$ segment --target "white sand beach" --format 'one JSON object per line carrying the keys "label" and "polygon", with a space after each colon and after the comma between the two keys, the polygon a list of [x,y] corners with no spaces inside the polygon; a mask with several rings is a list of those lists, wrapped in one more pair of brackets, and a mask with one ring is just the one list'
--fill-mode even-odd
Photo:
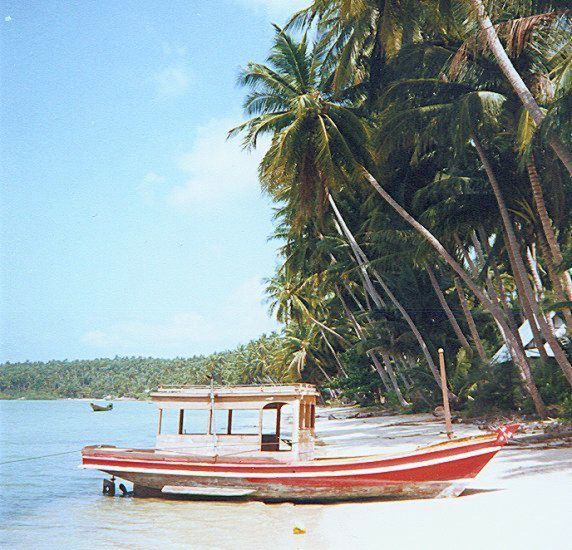
{"label": "white sand beach", "polygon": [[[572,449],[554,444],[556,448],[525,448],[507,447],[489,464],[461,497],[454,499],[345,503],[333,505],[267,505],[255,503],[243,505],[258,513],[265,519],[254,525],[245,518],[236,534],[241,537],[249,530],[252,548],[344,549],[394,548],[405,549],[542,549],[565,548],[569,544],[570,528],[567,522],[572,512]],[[327,420],[329,414],[339,414],[343,411],[330,410],[321,412],[318,419],[318,436],[327,445],[319,447],[320,454],[364,454],[372,452],[396,452],[443,439],[443,424],[430,415],[414,415],[359,419]],[[483,433],[474,426],[459,423],[455,428],[456,436]],[[218,528],[213,527],[213,540],[203,539],[204,547],[228,547],[216,542]],[[305,530],[305,534],[293,534],[294,526]]]}

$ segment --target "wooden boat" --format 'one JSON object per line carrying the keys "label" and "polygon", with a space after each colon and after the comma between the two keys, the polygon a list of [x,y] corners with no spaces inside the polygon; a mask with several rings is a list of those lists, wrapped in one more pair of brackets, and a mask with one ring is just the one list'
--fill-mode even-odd
{"label": "wooden boat", "polygon": [[[195,498],[245,498],[269,501],[334,501],[370,498],[424,498],[457,496],[506,443],[519,426],[515,424],[501,427],[494,433],[453,440],[417,449],[409,453],[392,456],[381,455],[337,458],[314,458],[315,400],[317,393],[312,385],[296,384],[286,386],[258,386],[162,388],[151,396],[159,408],[157,444],[155,449],[127,449],[104,445],[85,447],[82,452],[82,465],[133,482],[135,496],[183,496]],[[244,424],[237,422],[239,413],[258,411],[257,433],[244,434]],[[205,412],[205,434],[187,433],[191,427],[185,418],[192,413]],[[292,409],[292,429],[289,440],[283,435],[282,416],[287,407]],[[164,418],[168,412],[174,413],[176,427],[170,434]]]}
{"label": "wooden boat", "polygon": [[105,406],[99,405],[94,403],[90,403],[91,409],[95,412],[99,412],[108,411],[113,409],[113,404],[109,404]]}

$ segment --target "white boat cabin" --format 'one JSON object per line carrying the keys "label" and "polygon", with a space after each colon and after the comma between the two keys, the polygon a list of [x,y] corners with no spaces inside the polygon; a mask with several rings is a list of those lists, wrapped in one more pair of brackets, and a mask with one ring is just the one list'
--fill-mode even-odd
{"label": "white boat cabin", "polygon": [[316,397],[318,393],[312,384],[291,384],[286,385],[230,386],[198,386],[162,387],[150,396],[159,409],[158,429],[156,447],[162,450],[195,455],[229,457],[263,457],[287,461],[296,460],[312,460],[314,452]]}

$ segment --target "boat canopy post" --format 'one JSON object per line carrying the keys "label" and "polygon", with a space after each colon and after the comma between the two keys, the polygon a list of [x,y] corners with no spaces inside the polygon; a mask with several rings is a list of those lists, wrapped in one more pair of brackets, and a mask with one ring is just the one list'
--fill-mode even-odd
{"label": "boat canopy post", "polygon": [[280,438],[281,426],[281,409],[283,405],[279,404],[276,409],[276,420],[275,431],[278,437],[279,438]]}
{"label": "boat canopy post", "polygon": [[[212,380],[210,385],[199,386],[162,387],[150,396],[161,411],[157,432],[156,449],[183,451],[210,456],[262,456],[279,460],[312,459],[314,446],[313,414],[317,393],[315,387],[307,384],[263,384],[256,386],[216,386]],[[285,405],[292,408],[292,425],[291,444],[285,445],[280,438],[284,416],[281,409]],[[166,428],[164,413],[176,410],[175,426]],[[197,433],[196,416],[193,411],[203,411],[202,430]],[[226,428],[217,423],[217,413],[227,420]],[[277,418],[266,418],[263,410],[274,410]],[[258,424],[253,431],[250,427],[253,416],[258,413]],[[266,419],[269,424],[266,436],[264,423]],[[287,422],[290,426],[290,414]]]}

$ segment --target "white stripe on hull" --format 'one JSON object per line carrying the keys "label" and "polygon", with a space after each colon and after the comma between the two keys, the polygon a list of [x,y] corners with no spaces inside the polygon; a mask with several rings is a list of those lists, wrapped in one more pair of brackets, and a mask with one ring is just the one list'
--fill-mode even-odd
{"label": "white stripe on hull", "polygon": [[[374,468],[364,468],[349,470],[316,471],[296,472],[245,472],[205,471],[196,471],[191,468],[187,470],[122,466],[118,466],[109,462],[134,461],[133,459],[93,457],[101,463],[81,465],[87,469],[108,470],[128,472],[200,477],[251,478],[269,479],[292,478],[338,477],[368,475],[407,470],[453,462],[471,457],[498,452],[501,447],[494,445],[485,448],[449,456],[417,462]],[[157,464],[157,461],[147,461],[151,464]]]}

